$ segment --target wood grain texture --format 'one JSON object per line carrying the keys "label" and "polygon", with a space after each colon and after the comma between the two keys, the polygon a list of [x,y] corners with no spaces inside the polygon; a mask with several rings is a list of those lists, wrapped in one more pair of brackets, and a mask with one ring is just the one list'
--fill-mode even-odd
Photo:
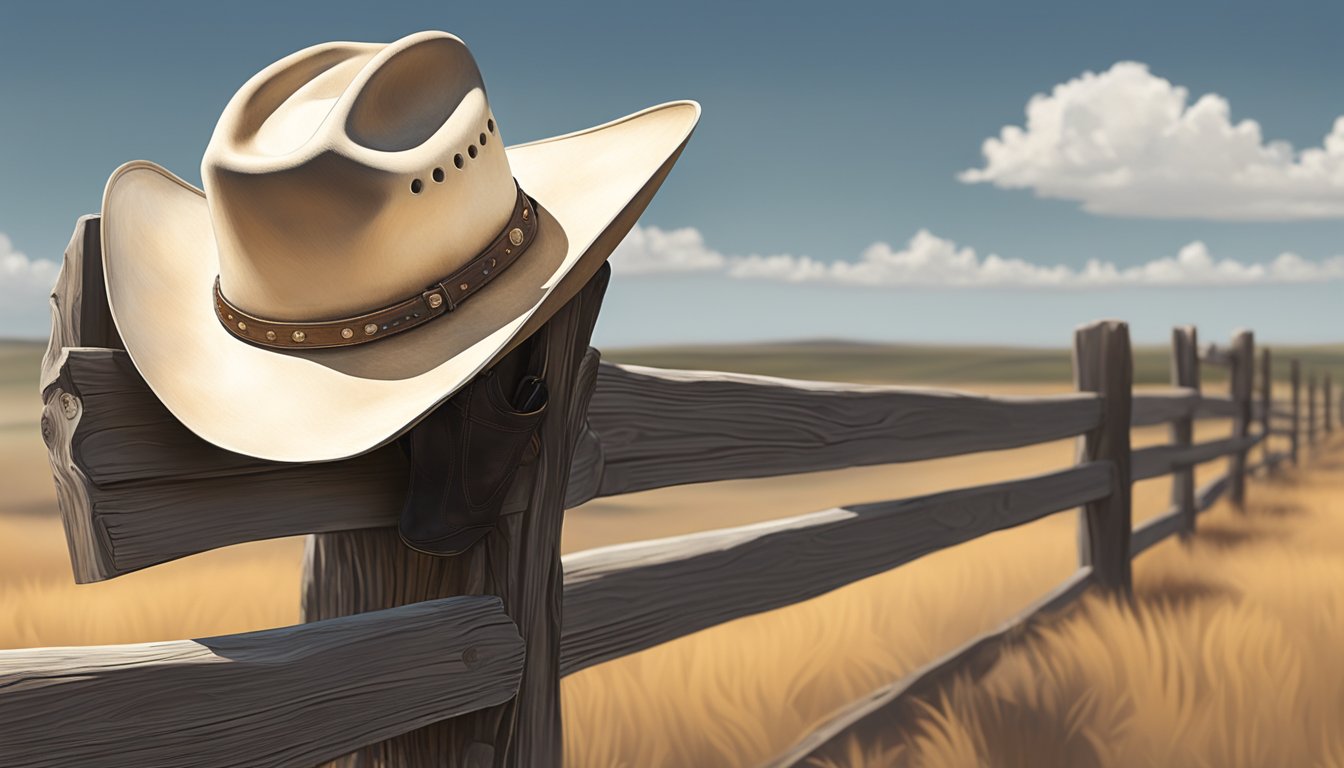
{"label": "wood grain texture", "polygon": [[598,377],[597,392],[589,412],[589,426],[600,439],[603,456],[597,497],[682,484],[789,474],[846,467],[910,461],[1022,446],[1073,436],[1096,426],[1100,409],[1096,396],[1086,394],[1031,398],[990,397],[936,390],[796,381],[731,373],[663,370],[630,366],[604,366]]}
{"label": "wood grain texture", "polygon": [[42,364],[39,387],[44,392],[50,387],[58,374],[64,349],[70,347],[124,348],[112,320],[105,293],[100,242],[100,216],[87,214],[77,220],[50,298],[51,333]]}
{"label": "wood grain texture", "polygon": [[1173,444],[1156,445],[1133,451],[1131,477],[1135,482],[1176,472],[1225,456],[1232,456],[1250,449],[1260,442],[1259,434],[1250,436],[1222,438],[1185,446]]}
{"label": "wood grain texture", "polygon": [[571,555],[565,558],[565,621],[560,664],[565,675],[730,620],[805,600],[944,548],[1111,495],[1114,489],[1114,467],[1105,462],[1082,465],[1039,477],[901,500],[839,508],[759,524],[615,546]]}
{"label": "wood grain texture", "polygon": [[517,623],[528,651],[524,672],[515,701],[419,729],[360,750],[332,763],[341,766],[556,766],[562,753],[559,699],[562,588],[559,533],[573,445],[590,393],[578,391],[593,380],[597,358],[587,347],[611,270],[607,266],[538,332],[547,352],[547,381],[551,399],[540,429],[541,451],[530,476],[516,478],[514,486],[522,485],[525,512],[506,515],[482,542],[458,558],[434,558],[403,547],[395,530],[386,528],[319,534],[309,538],[304,569],[303,612],[306,621],[342,616],[456,594],[493,594],[502,596],[506,612]]}
{"label": "wood grain texture", "polygon": [[[565,506],[574,506],[596,496],[713,479],[760,476],[921,458],[1020,445],[1074,435],[1096,422],[1100,402],[1093,395],[1014,399],[876,387],[840,388],[831,403],[830,386],[727,375],[727,382],[694,374],[682,385],[679,372],[635,373],[593,359],[584,370],[597,381],[588,428],[580,430]],[[82,581],[104,579],[200,551],[248,541],[317,532],[391,526],[402,503],[406,472],[403,454],[392,445],[353,459],[321,464],[289,464],[266,462],[224,451],[202,441],[174,419],[146,387],[123,350],[67,349],[58,373],[63,389],[81,399],[83,416],[68,437],[70,462],[85,478],[85,499],[72,496],[62,512],[90,530],[107,529],[113,535],[91,540],[89,547],[73,550]],[[513,490],[505,509],[520,512],[527,499]],[[658,383],[645,391],[636,379]]]}
{"label": "wood grain texture", "polygon": [[212,638],[115,646],[24,649],[0,653],[0,764],[33,768],[82,765],[121,768],[311,765],[365,743],[385,738],[419,726],[509,700],[517,687],[523,666],[523,643],[497,598],[458,597],[307,625]]}
{"label": "wood grain texture", "polygon": [[1091,569],[1083,567],[1053,590],[998,628],[983,634],[902,679],[875,691],[845,708],[766,765],[774,768],[853,764],[845,752],[851,742],[866,745],[886,741],[894,730],[912,722],[914,717],[924,713],[917,702],[933,699],[939,689],[956,675],[978,680],[992,668],[1004,650],[1030,638],[1034,629],[1077,601],[1093,583]]}
{"label": "wood grain texture", "polygon": [[1110,496],[1085,504],[1079,523],[1079,565],[1091,566],[1094,577],[1102,588],[1127,595],[1131,589],[1129,542],[1131,531],[1131,399],[1133,387],[1132,355],[1127,324],[1117,321],[1100,321],[1080,328],[1075,332],[1074,353],[1075,384],[1080,391],[1097,393],[1102,397],[1103,409],[1100,425],[1084,434],[1079,443],[1079,462],[1110,462],[1116,469],[1116,484]]}
{"label": "wood grain texture", "polygon": [[[1173,328],[1171,354],[1171,381],[1174,386],[1190,388],[1198,395],[1202,386],[1198,345],[1198,336],[1196,327],[1188,325]],[[1186,539],[1194,533],[1196,526],[1197,510],[1195,502],[1195,482],[1194,465],[1174,470],[1171,488],[1171,503],[1181,517],[1181,535]],[[1171,446],[1177,450],[1188,448],[1193,442],[1193,418],[1184,418],[1173,421],[1169,430]]]}

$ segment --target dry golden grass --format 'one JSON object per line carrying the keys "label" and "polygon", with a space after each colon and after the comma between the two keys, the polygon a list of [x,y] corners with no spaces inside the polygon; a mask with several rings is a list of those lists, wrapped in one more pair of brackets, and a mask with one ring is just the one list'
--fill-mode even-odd
{"label": "dry golden grass", "polygon": [[[580,766],[749,765],[779,753],[844,704],[906,674],[1015,613],[1070,574],[1075,566],[1074,517],[1064,513],[933,555],[799,605],[735,621],[572,676],[563,685],[567,762]],[[25,436],[32,444],[7,454],[5,480],[21,492],[4,498],[0,518],[0,647],[96,644],[192,637],[290,624],[298,620],[300,540],[265,542],[200,555],[101,584],[73,586],[58,522],[38,510],[52,507],[50,483],[39,441]],[[1073,462],[1071,441],[1023,449],[919,463],[668,489],[593,502],[566,515],[564,551],[745,523],[812,511],[834,505],[914,495],[1050,471]],[[856,764],[890,762],[911,755],[917,745],[901,741],[888,745],[854,745]],[[1166,508],[1167,483],[1160,479],[1136,486],[1136,516],[1141,520]],[[1139,444],[1163,440],[1163,429],[1135,432]],[[1225,434],[1225,425],[1201,426],[1201,440]]]}
{"label": "dry golden grass", "polygon": [[1344,664],[1338,663],[1344,630],[1344,469],[1338,441],[1311,468],[1256,485],[1245,517],[1223,506],[1200,520],[1200,533],[1188,548],[1171,540],[1144,554],[1135,567],[1136,603],[1131,607],[1089,595],[1075,612],[1006,651],[994,669],[980,681],[958,679],[944,689],[913,723],[893,724],[890,739],[874,744],[847,743],[846,760],[828,766],[912,766],[1342,766],[1344,757]]}

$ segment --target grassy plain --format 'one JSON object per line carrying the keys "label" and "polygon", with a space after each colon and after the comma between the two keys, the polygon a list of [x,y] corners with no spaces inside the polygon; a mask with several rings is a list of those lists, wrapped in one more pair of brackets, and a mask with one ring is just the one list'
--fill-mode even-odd
{"label": "grassy plain", "polygon": [[[837,708],[908,672],[1015,613],[1071,573],[1075,565],[1074,516],[1064,513],[953,548],[798,605],[735,621],[572,676],[563,682],[567,763],[586,766],[751,765],[780,752]],[[34,380],[40,349],[34,345],[0,345],[0,647],[115,643],[204,636],[297,622],[301,539],[261,542],[199,555],[98,585],[72,584],[43,445],[37,434],[38,401]],[[1074,446],[1067,441],[1021,449],[915,463],[666,489],[595,501],[568,513],[561,547],[566,551],[742,524],[845,504],[914,495],[1050,471],[1072,463]],[[733,370],[817,379],[952,385],[971,390],[1015,393],[1069,390],[1068,352],[1059,350],[950,349],[819,343],[754,347],[615,351],[608,359],[663,366]],[[1167,481],[1152,479],[1136,486],[1136,515],[1140,520],[1166,509]],[[1140,350],[1136,363],[1140,382],[1165,383],[1165,351]],[[856,745],[856,749],[913,755],[906,736],[893,736],[893,745]],[[1164,429],[1136,430],[1136,445],[1163,441]],[[1226,424],[1204,423],[1200,439],[1226,434]],[[1344,348],[1320,351],[1333,364],[1344,362]],[[1221,463],[1199,469],[1206,479],[1221,471]],[[1137,568],[1143,583],[1151,554]]]}

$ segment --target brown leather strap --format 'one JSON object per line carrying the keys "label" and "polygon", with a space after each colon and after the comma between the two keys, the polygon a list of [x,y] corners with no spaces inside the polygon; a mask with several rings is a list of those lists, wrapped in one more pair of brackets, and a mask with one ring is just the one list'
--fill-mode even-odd
{"label": "brown leather strap", "polygon": [[265,319],[239,309],[223,296],[218,277],[214,286],[215,309],[218,317],[226,329],[236,337],[257,345],[274,348],[323,348],[348,346],[378,340],[409,329],[452,311],[514,263],[534,240],[538,228],[536,204],[519,188],[513,214],[499,236],[485,249],[462,268],[428,287],[420,294],[361,315],[336,320],[312,322],[290,322]]}

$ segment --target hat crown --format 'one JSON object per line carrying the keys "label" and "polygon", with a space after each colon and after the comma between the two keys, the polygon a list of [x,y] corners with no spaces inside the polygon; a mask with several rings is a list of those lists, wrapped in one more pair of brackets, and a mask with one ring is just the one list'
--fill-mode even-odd
{"label": "hat crown", "polygon": [[221,292],[242,309],[279,320],[317,321],[357,314],[410,297],[465,265],[498,236],[513,210],[517,190],[477,64],[462,41],[449,33],[425,31],[390,44],[334,43],[315,46],[282,59],[251,78],[225,108],[202,160],[202,176],[218,249]]}

